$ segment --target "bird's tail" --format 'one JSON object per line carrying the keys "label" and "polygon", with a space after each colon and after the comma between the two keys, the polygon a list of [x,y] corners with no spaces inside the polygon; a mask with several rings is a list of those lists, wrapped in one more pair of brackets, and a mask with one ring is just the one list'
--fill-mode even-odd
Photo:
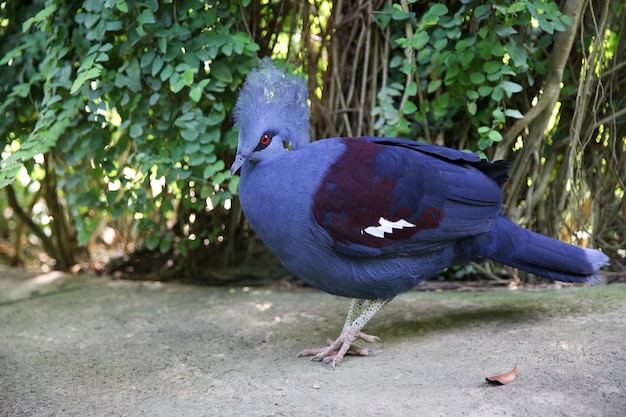
{"label": "bird's tail", "polygon": [[503,216],[497,216],[492,231],[476,238],[474,250],[482,258],[488,258],[507,265],[541,276],[555,280],[567,282],[596,282],[602,280],[598,270],[609,262],[609,258],[603,253],[597,250],[577,247],[524,229]]}

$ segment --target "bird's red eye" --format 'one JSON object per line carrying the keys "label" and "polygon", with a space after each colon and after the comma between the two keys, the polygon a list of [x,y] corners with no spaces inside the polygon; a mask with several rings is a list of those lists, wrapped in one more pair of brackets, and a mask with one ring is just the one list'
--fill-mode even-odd
{"label": "bird's red eye", "polygon": [[260,151],[264,149],[269,146],[269,145],[272,141],[274,134],[273,132],[267,132],[269,133],[265,133],[261,136],[257,146],[254,151]]}

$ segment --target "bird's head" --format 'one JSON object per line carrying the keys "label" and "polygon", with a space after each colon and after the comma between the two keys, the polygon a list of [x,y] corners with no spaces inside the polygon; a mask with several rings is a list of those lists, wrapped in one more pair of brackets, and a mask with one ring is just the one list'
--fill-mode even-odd
{"label": "bird's head", "polygon": [[290,76],[277,69],[269,58],[265,58],[260,69],[254,69],[247,77],[238,98],[234,111],[234,122],[240,128],[236,158],[231,168],[233,175],[247,160],[257,162],[277,155],[289,148],[296,148],[306,145],[310,140],[309,107],[307,102],[308,94],[307,87],[303,78],[298,76]]}

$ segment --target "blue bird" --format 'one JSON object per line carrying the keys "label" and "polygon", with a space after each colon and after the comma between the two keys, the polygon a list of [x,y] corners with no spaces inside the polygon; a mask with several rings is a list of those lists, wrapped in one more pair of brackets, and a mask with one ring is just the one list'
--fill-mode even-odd
{"label": "blue bird", "polygon": [[333,138],[310,142],[308,95],[305,82],[301,77],[285,75],[267,58],[260,68],[252,71],[244,83],[234,110],[234,121],[240,129],[236,157],[231,169],[234,175],[240,168],[239,199],[249,224],[289,271],[311,285],[328,293],[353,299],[343,328],[338,338],[324,348],[303,350],[297,356],[310,356],[334,367],[348,351],[367,356],[372,351],[352,346],[357,337],[369,342],[379,341],[377,337],[363,333],[362,329],[378,310],[397,295],[438,274],[444,269],[463,262],[489,259],[555,280],[570,282],[590,282],[600,278],[598,270],[610,260],[598,250],[580,248],[525,230],[501,215],[502,201],[500,186],[507,178],[507,162],[488,163],[474,154],[406,140],[380,137]]}

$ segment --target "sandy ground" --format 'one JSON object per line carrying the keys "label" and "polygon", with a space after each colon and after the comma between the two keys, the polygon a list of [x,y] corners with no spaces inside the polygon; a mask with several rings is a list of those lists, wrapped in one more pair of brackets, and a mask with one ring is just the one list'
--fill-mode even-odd
{"label": "sandy ground", "polygon": [[[301,349],[321,345],[327,337],[335,337],[343,323],[349,301],[311,290],[285,291],[262,288],[217,288],[172,284],[123,282],[85,276],[36,275],[0,268],[0,416],[622,416],[626,411],[626,286],[519,291],[506,290],[458,293],[410,292],[399,297],[377,314],[365,330],[382,338],[375,357],[348,357],[336,370],[294,355]],[[513,384],[502,386],[487,385],[484,376],[509,370],[517,362],[519,375]]]}

